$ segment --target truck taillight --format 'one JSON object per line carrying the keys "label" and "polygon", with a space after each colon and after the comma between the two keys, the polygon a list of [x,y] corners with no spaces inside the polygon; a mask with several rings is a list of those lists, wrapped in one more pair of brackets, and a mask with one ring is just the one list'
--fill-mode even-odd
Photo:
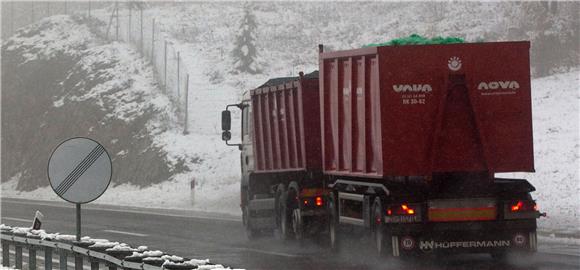
{"label": "truck taillight", "polygon": [[318,196],[315,199],[315,205],[319,207],[323,206],[323,201],[322,197]]}
{"label": "truck taillight", "polygon": [[388,216],[393,215],[413,215],[417,212],[416,211],[414,208],[407,204],[400,204],[402,205],[397,205],[391,206],[388,208],[387,209],[387,214]]}
{"label": "truck taillight", "polygon": [[512,204],[510,208],[511,212],[516,212],[533,211],[537,211],[537,205],[532,201],[517,201]]}
{"label": "truck taillight", "polygon": [[529,219],[536,218],[542,215],[538,212],[538,207],[534,201],[528,200],[517,200],[519,201],[506,202],[504,209],[504,219]]}
{"label": "truck taillight", "polygon": [[313,198],[303,198],[303,205],[306,206],[313,206],[320,207],[324,206],[324,201],[322,196],[317,196]]}
{"label": "truck taillight", "polygon": [[413,204],[403,203],[401,204],[389,205],[386,210],[385,222],[390,223],[412,223],[421,221],[421,217],[420,213],[421,207],[419,204]]}

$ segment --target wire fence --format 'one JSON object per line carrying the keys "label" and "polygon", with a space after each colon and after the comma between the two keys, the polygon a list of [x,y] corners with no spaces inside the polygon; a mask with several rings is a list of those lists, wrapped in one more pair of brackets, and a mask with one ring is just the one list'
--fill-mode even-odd
{"label": "wire fence", "polygon": [[2,2],[2,37],[6,38],[12,35],[18,28],[35,22],[45,17],[60,14],[87,16],[88,21],[100,26],[96,28],[101,36],[110,41],[117,41],[129,43],[137,49],[145,59],[149,60],[153,66],[156,78],[160,85],[160,89],[169,97],[175,106],[178,119],[182,124],[184,135],[189,132],[188,122],[189,102],[189,72],[183,61],[182,54],[175,41],[167,36],[158,25],[154,18],[145,16],[145,2],[140,1],[104,2],[97,1],[73,2],[66,1],[62,2]]}
{"label": "wire fence", "polygon": [[183,132],[188,133],[187,117],[188,113],[189,81],[189,73],[180,52],[173,39],[169,38],[161,29],[155,19],[144,15],[144,8],[138,4],[125,3],[115,3],[109,9],[107,23],[101,31],[105,33],[105,38],[111,41],[120,41],[128,43],[132,45],[139,50],[142,56],[150,61],[154,69],[157,81],[160,83],[160,87],[176,106],[178,118],[183,125]]}

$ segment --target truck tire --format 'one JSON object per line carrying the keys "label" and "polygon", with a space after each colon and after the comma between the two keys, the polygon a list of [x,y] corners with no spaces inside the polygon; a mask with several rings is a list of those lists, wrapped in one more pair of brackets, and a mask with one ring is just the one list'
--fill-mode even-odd
{"label": "truck tire", "polygon": [[295,239],[299,240],[303,240],[304,230],[303,219],[302,219],[300,203],[299,196],[299,188],[298,183],[293,181],[289,184],[288,188],[287,204],[287,208],[286,208],[289,212],[288,214],[290,218],[292,233]]}
{"label": "truck tire", "polygon": [[275,214],[276,228],[280,233],[281,229],[281,200],[282,196],[286,191],[286,189],[284,184],[279,184],[277,188],[276,187],[275,198]]}
{"label": "truck tire", "polygon": [[339,229],[338,212],[338,208],[336,202],[336,197],[334,193],[330,193],[327,205],[329,218],[328,217],[329,231],[329,246],[332,252],[338,252],[340,244]]}
{"label": "truck tire", "polygon": [[249,218],[249,207],[245,206],[243,210],[243,220],[245,231],[245,232],[247,239],[251,241],[256,239],[259,235],[259,231],[252,228],[252,225],[251,218]]}
{"label": "truck tire", "polygon": [[280,218],[279,233],[279,237],[283,240],[287,240],[291,239],[292,233],[291,231],[290,216],[288,205],[288,193],[289,192],[285,191],[280,194],[279,204]]}
{"label": "truck tire", "polygon": [[385,253],[385,249],[384,224],[383,209],[381,200],[378,196],[374,201],[372,211],[372,233],[373,241],[375,248],[375,250],[379,256],[383,256]]}

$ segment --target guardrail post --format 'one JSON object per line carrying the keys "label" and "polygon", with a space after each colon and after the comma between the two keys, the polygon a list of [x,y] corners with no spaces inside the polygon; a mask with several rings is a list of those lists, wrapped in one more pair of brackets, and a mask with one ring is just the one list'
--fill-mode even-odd
{"label": "guardrail post", "polygon": [[75,254],[75,270],[83,270],[83,260],[82,256],[77,254],[76,256]]}
{"label": "guardrail post", "polygon": [[45,258],[44,256],[45,264],[45,270],[52,270],[52,248],[48,247],[45,247]]}
{"label": "guardrail post", "polygon": [[8,242],[6,241],[2,241],[2,265],[6,267],[9,267],[10,265],[10,257],[9,248],[10,246]]}
{"label": "guardrail post", "polygon": [[30,245],[31,246],[28,246],[28,255],[29,270],[36,270],[36,250],[34,246]]}
{"label": "guardrail post", "polygon": [[91,260],[90,266],[91,264],[91,270],[99,270],[99,261],[95,260]]}
{"label": "guardrail post", "polygon": [[65,250],[60,250],[59,253],[59,262],[60,270],[67,270],[67,255]]}
{"label": "guardrail post", "polygon": [[15,245],[15,268],[18,269],[22,269],[22,245],[17,245],[19,244]]}

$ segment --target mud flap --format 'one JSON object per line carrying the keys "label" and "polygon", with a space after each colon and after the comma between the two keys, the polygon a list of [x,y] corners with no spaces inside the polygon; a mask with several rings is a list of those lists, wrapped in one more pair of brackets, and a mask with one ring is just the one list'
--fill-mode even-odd
{"label": "mud flap", "polygon": [[250,200],[249,205],[249,218],[251,219],[252,229],[257,230],[273,230],[276,228],[275,211],[275,198],[265,198],[263,199],[256,199]]}

